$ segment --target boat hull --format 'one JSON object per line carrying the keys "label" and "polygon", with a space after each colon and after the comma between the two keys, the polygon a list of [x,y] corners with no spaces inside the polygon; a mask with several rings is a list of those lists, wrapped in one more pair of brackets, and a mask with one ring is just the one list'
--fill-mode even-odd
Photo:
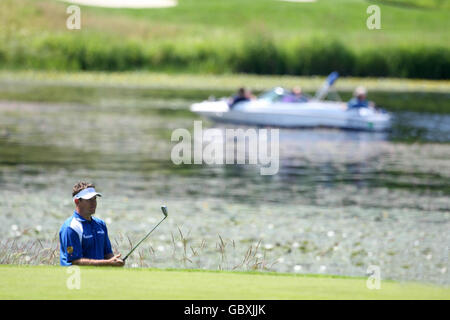
{"label": "boat hull", "polygon": [[322,102],[322,101],[302,103],[267,103],[267,101],[254,101],[241,103],[232,109],[230,109],[226,101],[207,101],[191,105],[191,111],[214,121],[238,124],[292,128],[311,127],[329,127],[358,130],[379,131],[389,130],[390,126],[390,115],[385,112],[380,112],[369,108],[365,108],[350,110],[346,110],[345,104],[336,102]]}

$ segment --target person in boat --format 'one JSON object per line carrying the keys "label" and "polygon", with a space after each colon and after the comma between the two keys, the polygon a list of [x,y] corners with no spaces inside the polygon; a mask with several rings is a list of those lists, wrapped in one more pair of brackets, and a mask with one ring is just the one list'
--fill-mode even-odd
{"label": "person in boat", "polygon": [[347,105],[348,109],[360,108],[365,108],[374,107],[374,103],[371,101],[367,100],[367,91],[365,87],[360,86],[355,89],[354,93],[354,97],[349,101]]}
{"label": "person in boat", "polygon": [[248,101],[255,98],[254,97],[250,90],[247,89],[243,87],[239,88],[237,95],[232,98],[229,104],[231,110],[236,104],[238,104],[239,102]]}
{"label": "person in boat", "polygon": [[293,103],[306,102],[309,100],[308,99],[302,92],[302,88],[297,86],[298,87],[294,87],[289,94],[285,95],[282,100],[284,102],[291,102]]}

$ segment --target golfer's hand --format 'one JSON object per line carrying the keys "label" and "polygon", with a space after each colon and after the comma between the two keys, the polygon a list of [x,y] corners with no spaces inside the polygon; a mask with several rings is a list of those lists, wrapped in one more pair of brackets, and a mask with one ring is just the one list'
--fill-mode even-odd
{"label": "golfer's hand", "polygon": [[125,262],[120,258],[121,256],[121,254],[116,254],[118,255],[114,255],[112,258],[108,259],[110,265],[113,266],[118,266],[120,267],[125,265]]}

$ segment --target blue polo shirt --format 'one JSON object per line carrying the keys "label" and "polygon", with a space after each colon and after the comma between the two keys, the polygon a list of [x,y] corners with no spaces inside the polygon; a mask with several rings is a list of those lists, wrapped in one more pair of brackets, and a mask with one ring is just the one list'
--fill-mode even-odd
{"label": "blue polo shirt", "polygon": [[95,217],[91,217],[91,221],[85,219],[75,211],[74,211],[73,215],[65,221],[61,228],[59,233],[60,247],[60,264],[63,266],[68,266],[72,265],[72,261],[82,258],[96,259],[100,260],[105,258],[105,255],[113,253],[112,252],[111,244],[109,239],[106,225],[104,221]]}
{"label": "blue polo shirt", "polygon": [[357,108],[367,108],[369,105],[369,101],[367,100],[360,100],[356,98],[352,98],[348,103],[348,109]]}

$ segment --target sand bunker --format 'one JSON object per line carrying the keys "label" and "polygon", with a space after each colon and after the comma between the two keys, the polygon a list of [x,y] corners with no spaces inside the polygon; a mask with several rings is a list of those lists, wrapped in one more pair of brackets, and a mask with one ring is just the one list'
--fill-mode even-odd
{"label": "sand bunker", "polygon": [[103,7],[116,8],[161,8],[172,7],[177,5],[177,0],[62,0],[65,2],[82,5]]}
{"label": "sand bunker", "polygon": [[281,1],[292,2],[307,3],[315,2],[318,0],[279,0]]}

